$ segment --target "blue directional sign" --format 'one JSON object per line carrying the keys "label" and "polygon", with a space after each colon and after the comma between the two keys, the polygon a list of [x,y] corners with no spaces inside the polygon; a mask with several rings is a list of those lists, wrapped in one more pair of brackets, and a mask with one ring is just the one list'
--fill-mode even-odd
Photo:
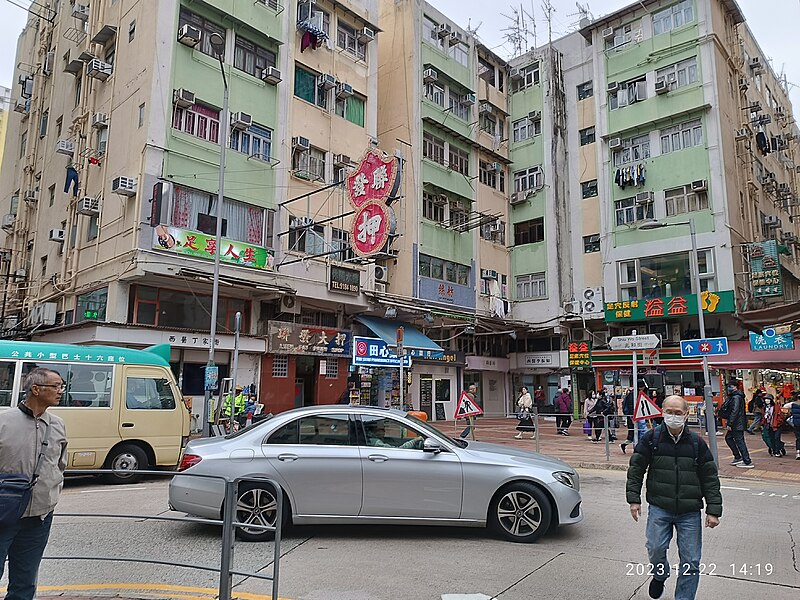
{"label": "blue directional sign", "polygon": [[694,358],[711,355],[724,355],[728,354],[728,340],[723,336],[718,338],[713,338],[693,340],[680,340],[681,356],[684,358]]}
{"label": "blue directional sign", "polygon": [[752,351],[777,350],[790,350],[794,349],[793,336],[791,330],[780,332],[780,329],[776,327],[768,327],[759,334],[751,332],[749,334],[750,346]]}

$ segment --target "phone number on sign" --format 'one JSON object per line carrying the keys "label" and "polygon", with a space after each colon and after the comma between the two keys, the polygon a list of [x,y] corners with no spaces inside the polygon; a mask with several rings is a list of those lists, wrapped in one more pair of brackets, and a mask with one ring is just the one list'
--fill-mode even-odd
{"label": "phone number on sign", "polygon": [[[697,572],[701,575],[761,576],[762,575],[771,576],[775,569],[771,563],[760,563],[746,564],[731,563],[727,565],[718,565],[714,563],[699,563]],[[628,563],[626,575],[631,576],[665,577],[669,575],[668,569],[680,575],[690,575],[692,570],[689,563],[666,565],[660,564],[656,565],[649,563]]]}

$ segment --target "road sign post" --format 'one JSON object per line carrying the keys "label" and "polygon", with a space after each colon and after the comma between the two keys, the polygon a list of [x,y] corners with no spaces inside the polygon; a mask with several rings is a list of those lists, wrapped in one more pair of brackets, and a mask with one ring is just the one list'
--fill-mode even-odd
{"label": "road sign post", "polygon": [[[658,347],[660,343],[660,339],[657,335],[649,334],[638,335],[634,329],[631,336],[618,336],[612,337],[609,341],[609,347],[613,350],[632,350],[632,385],[633,393],[637,399],[634,404],[638,405],[638,389],[638,350],[654,349]],[[634,420],[634,444],[638,443],[638,427]]]}
{"label": "road sign post", "polygon": [[[403,382],[404,372],[403,366],[404,358],[404,349],[403,345],[404,337],[404,329],[402,326],[397,328],[396,333],[396,353],[399,358],[399,404],[400,402],[399,410],[404,411],[404,380]],[[391,408],[391,398],[389,402]]]}

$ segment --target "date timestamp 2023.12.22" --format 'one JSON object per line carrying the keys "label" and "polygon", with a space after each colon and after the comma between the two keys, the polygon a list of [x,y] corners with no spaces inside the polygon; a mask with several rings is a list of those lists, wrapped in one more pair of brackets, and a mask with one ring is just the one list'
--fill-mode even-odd
{"label": "date timestamp 2023.12.22", "polygon": [[[770,563],[730,563],[726,564],[706,563],[701,562],[698,566],[699,575],[717,576],[750,577],[771,576],[774,572],[774,566]],[[627,563],[626,576],[668,576],[665,565],[656,565],[649,563]],[[670,572],[680,575],[691,575],[691,566],[687,563],[677,563],[670,565]]]}

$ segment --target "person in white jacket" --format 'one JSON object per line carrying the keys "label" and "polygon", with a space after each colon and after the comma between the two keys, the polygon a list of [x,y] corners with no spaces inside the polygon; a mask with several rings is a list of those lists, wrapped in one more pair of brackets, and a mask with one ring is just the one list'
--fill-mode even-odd
{"label": "person in white jacket", "polygon": [[533,402],[527,388],[523,386],[520,391],[520,395],[517,402],[519,410],[518,415],[518,424],[516,428],[518,432],[514,439],[522,439],[524,432],[532,432],[531,439],[535,438],[535,427],[532,420],[531,413]]}

